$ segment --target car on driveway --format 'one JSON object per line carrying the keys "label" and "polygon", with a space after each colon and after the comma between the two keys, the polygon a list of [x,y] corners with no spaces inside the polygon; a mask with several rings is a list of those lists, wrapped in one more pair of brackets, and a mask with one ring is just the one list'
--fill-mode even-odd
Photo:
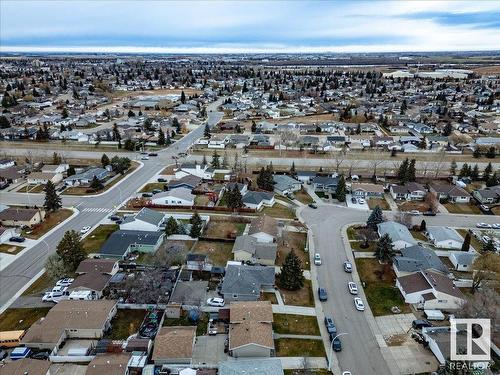
{"label": "car on driveway", "polygon": [[145,155],[146,156],[142,156],[141,159],[142,160],[149,160],[149,156]]}
{"label": "car on driveway", "polygon": [[422,319],[416,319],[418,320],[413,320],[412,325],[413,328],[416,329],[421,329],[425,327],[432,327],[432,325],[428,320]]}
{"label": "car on driveway", "polygon": [[476,227],[481,228],[489,228],[493,227],[489,224],[480,222],[481,223],[477,223],[476,226]]}
{"label": "car on driveway", "polygon": [[21,243],[25,241],[25,238],[21,236],[14,236],[9,238],[9,241],[19,243]]}
{"label": "car on driveway", "polygon": [[333,318],[326,316],[325,315],[324,321],[326,329],[329,334],[335,334],[337,333],[337,329],[334,322]]}
{"label": "car on driveway", "polygon": [[421,212],[418,210],[412,210],[408,212],[412,215],[421,215]]}
{"label": "car on driveway", "polygon": [[318,288],[318,292],[319,300],[323,302],[323,301],[327,301],[327,292],[325,288],[320,288],[322,287]]}
{"label": "car on driveway", "polygon": [[153,197],[153,193],[148,192],[144,192],[143,194],[142,192],[142,197],[147,198]]}
{"label": "car on driveway", "polygon": [[74,280],[73,278],[64,278],[62,279],[61,279],[56,282],[56,286],[61,287],[67,287],[71,285]]}
{"label": "car on driveway", "polygon": [[158,188],[154,189],[150,192],[153,192],[151,193],[155,195],[162,192],[164,190],[160,189],[156,189]]}
{"label": "car on driveway", "polygon": [[358,204],[365,204],[366,203],[365,199],[361,198],[358,198]]}
{"label": "car on driveway", "polygon": [[316,204],[314,203],[310,203],[308,206],[311,208],[316,209],[318,208]]}
{"label": "car on driveway", "polygon": [[32,353],[30,356],[30,358],[38,360],[48,360],[50,356],[50,352],[46,351],[40,351],[42,352]]}
{"label": "car on driveway", "polygon": [[148,156],[153,157],[155,157],[159,155],[156,153],[149,153]]}
{"label": "car on driveway", "polygon": [[347,261],[346,260],[343,264],[344,271],[348,273],[351,273],[352,271],[352,266],[351,262]]}
{"label": "car on driveway", "polygon": [[84,234],[90,231],[91,227],[89,226],[84,226],[80,231],[81,234]]}
{"label": "car on driveway", "polygon": [[348,282],[348,288],[350,293],[354,295],[356,295],[358,294],[358,290],[357,286],[355,282]]}
{"label": "car on driveway", "polygon": [[322,262],[321,257],[319,253],[315,253],[314,258],[314,264],[318,266],[322,264]]}
{"label": "car on driveway", "polygon": [[354,302],[356,310],[360,311],[364,311],[365,310],[365,306],[361,298],[357,297],[355,297],[354,300]]}
{"label": "car on driveway", "polygon": [[425,216],[436,216],[436,212],[430,211],[426,211],[422,214]]}
{"label": "car on driveway", "polygon": [[357,204],[357,200],[354,196],[353,198],[352,196],[351,201],[353,204]]}
{"label": "car on driveway", "polygon": [[500,223],[496,223],[491,226],[495,229],[500,229]]}
{"label": "car on driveway", "polygon": [[351,375],[353,374],[349,371],[344,371],[343,370],[342,375]]}
{"label": "car on driveway", "polygon": [[209,298],[207,301],[207,305],[217,307],[222,307],[226,304],[225,303],[223,298],[213,297],[215,298]]}

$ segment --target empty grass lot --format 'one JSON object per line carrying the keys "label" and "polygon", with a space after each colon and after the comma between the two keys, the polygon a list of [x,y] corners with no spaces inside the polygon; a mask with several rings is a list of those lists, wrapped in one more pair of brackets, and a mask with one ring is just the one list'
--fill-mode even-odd
{"label": "empty grass lot", "polygon": [[313,198],[307,193],[305,189],[302,188],[300,191],[294,192],[294,195],[297,200],[304,204],[309,204],[314,202]]}
{"label": "empty grass lot", "polygon": [[477,214],[481,215],[482,213],[479,207],[473,204],[464,204],[466,203],[461,204],[447,203],[443,205],[448,211],[448,212],[456,214]]}
{"label": "empty grass lot", "polygon": [[206,241],[201,240],[196,243],[193,249],[194,253],[206,254],[212,263],[214,265],[221,266],[225,266],[228,260],[232,260],[233,258],[232,254],[233,242],[228,242]]}
{"label": "empty grass lot", "polygon": [[319,340],[288,339],[279,339],[275,340],[275,349],[277,357],[326,357],[323,341]]}
{"label": "empty grass lot", "polygon": [[395,286],[395,276],[394,272],[389,264],[384,265],[379,263],[376,259],[356,259],[356,265],[361,281],[366,283],[364,290],[369,304],[374,316],[388,315],[392,314],[391,307],[398,306],[403,313],[410,312],[410,307],[404,301],[399,291]]}
{"label": "empty grass lot", "polygon": [[367,200],[367,203],[370,209],[374,209],[377,205],[378,206],[383,210],[390,210],[390,207],[388,203],[385,198],[371,198]]}
{"label": "empty grass lot", "polygon": [[54,212],[47,213],[43,221],[39,225],[35,226],[31,229],[23,232],[23,236],[27,238],[34,239],[38,239],[56,226],[64,221],[72,215],[73,211],[69,209],[62,208]]}
{"label": "empty grass lot", "polygon": [[280,292],[285,304],[288,305],[303,306],[310,307],[314,306],[314,298],[313,291],[311,285],[311,281],[306,279],[304,282],[304,286],[302,289],[295,291],[290,291],[280,288],[278,288]]}
{"label": "empty grass lot", "polygon": [[316,316],[308,316],[288,314],[273,314],[273,328],[274,332],[282,334],[290,334],[313,335],[320,335],[320,331],[318,325]]}
{"label": "empty grass lot", "polygon": [[17,330],[24,330],[28,329],[31,325],[37,321],[42,317],[45,317],[50,309],[50,307],[45,308],[12,308],[8,309],[0,315],[0,331]]}
{"label": "empty grass lot", "polygon": [[15,245],[4,244],[0,244],[0,253],[10,254],[11,255],[15,255],[17,254],[24,249],[24,247]]}
{"label": "empty grass lot", "polygon": [[265,207],[260,213],[265,214],[275,218],[294,219],[296,219],[295,210],[292,209],[283,205],[276,203],[271,207]]}
{"label": "empty grass lot", "polygon": [[295,232],[283,231],[283,241],[279,241],[277,251],[276,265],[280,266],[283,265],[285,259],[288,254],[292,249],[299,258],[301,260],[303,269],[308,270],[310,269],[310,264],[309,253],[305,252],[305,248],[307,239],[307,234]]}
{"label": "empty grass lot", "polygon": [[95,253],[99,252],[101,247],[108,238],[112,233],[119,229],[119,226],[116,224],[102,224],[96,228],[88,235],[84,238],[82,242],[83,248],[88,254]]}
{"label": "empty grass lot", "polygon": [[54,280],[53,280],[44,272],[37,280],[33,282],[27,290],[22,294],[23,296],[36,295],[40,295],[54,286]]}
{"label": "empty grass lot", "polygon": [[228,220],[218,220],[212,217],[211,219],[205,227],[203,235],[207,237],[216,238],[229,238],[238,236],[242,234],[246,226],[246,223],[241,223],[235,222]]}
{"label": "empty grass lot", "polygon": [[112,329],[109,333],[105,338],[116,340],[123,340],[127,338],[131,335],[137,332],[146,314],[146,310],[118,310],[117,313],[111,322]]}

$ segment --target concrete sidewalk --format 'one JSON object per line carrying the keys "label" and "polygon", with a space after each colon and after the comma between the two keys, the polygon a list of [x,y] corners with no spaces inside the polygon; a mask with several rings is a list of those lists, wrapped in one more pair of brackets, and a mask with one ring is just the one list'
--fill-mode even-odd
{"label": "concrete sidewalk", "polygon": [[[303,368],[310,369],[327,368],[327,360],[323,357],[275,357],[280,360],[284,369],[305,369]],[[259,362],[260,361],[264,360],[259,358]],[[336,374],[340,375],[340,373],[336,373]]]}
{"label": "concrete sidewalk", "polygon": [[297,339],[316,340],[322,340],[322,336],[311,335],[307,335],[289,334],[274,334],[274,338],[277,339],[288,338]]}
{"label": "concrete sidewalk", "polygon": [[311,307],[296,306],[288,305],[272,305],[273,314],[274,313],[287,314],[291,314],[309,316],[316,316],[316,312],[315,308]]}

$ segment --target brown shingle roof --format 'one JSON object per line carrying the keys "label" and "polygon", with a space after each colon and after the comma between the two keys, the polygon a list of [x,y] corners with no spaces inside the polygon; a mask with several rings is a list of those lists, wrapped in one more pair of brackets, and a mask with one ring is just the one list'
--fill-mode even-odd
{"label": "brown shingle roof", "polygon": [[99,354],[95,356],[88,366],[85,375],[122,375],[126,373],[127,366],[131,356],[131,353],[107,353],[103,354]]}
{"label": "brown shingle roof", "polygon": [[75,290],[78,288],[84,288],[95,291],[101,292],[107,285],[112,276],[108,274],[90,272],[92,273],[87,273],[79,275],[74,281],[68,289],[69,290]]}
{"label": "brown shingle roof", "polygon": [[84,259],[79,265],[75,273],[90,273],[94,272],[101,273],[111,273],[117,260],[107,259]]}
{"label": "brown shingle roof", "polygon": [[162,327],[158,332],[155,339],[152,360],[173,359],[180,359],[191,358],[193,349],[194,341],[196,334],[196,326],[174,326],[170,327]]}
{"label": "brown shingle roof", "polygon": [[46,375],[51,365],[50,361],[45,361],[37,360],[29,358],[22,359],[5,363],[5,365],[0,368],[0,375],[23,375],[27,374],[32,375]]}
{"label": "brown shingle roof", "polygon": [[273,323],[273,315],[271,303],[270,301],[256,301],[252,302],[232,302],[230,305],[230,323],[239,323],[247,321],[260,322],[264,322]]}
{"label": "brown shingle roof", "polygon": [[274,345],[272,329],[272,325],[269,323],[262,323],[249,321],[243,323],[231,324],[229,334],[229,349],[232,350],[244,346],[252,344],[262,346],[267,348],[274,349]]}
{"label": "brown shingle roof", "polygon": [[277,222],[274,218],[267,215],[263,215],[253,219],[250,224],[249,233],[251,235],[257,233],[263,232],[275,237],[276,237],[278,233]]}
{"label": "brown shingle roof", "polygon": [[0,213],[0,220],[8,220],[25,221],[30,220],[37,214],[39,210],[37,209],[13,207],[10,207]]}
{"label": "brown shingle roof", "polygon": [[417,272],[412,274],[404,276],[398,278],[399,283],[406,293],[412,293],[423,290],[430,289],[433,287],[428,283],[427,279],[423,276],[421,272]]}

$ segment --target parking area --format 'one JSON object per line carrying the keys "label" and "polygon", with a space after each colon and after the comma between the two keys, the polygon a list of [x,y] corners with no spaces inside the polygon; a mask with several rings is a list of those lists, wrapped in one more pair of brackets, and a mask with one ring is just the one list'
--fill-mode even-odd
{"label": "parking area", "polygon": [[192,364],[197,365],[217,365],[219,362],[227,360],[227,355],[224,351],[225,342],[228,337],[225,333],[212,336],[197,336],[195,344],[193,350],[192,360]]}
{"label": "parking area", "polygon": [[375,317],[376,323],[377,323],[382,334],[386,338],[394,335],[403,334],[408,332],[412,326],[412,321],[416,319],[413,314],[398,314],[394,315],[387,315]]}
{"label": "parking area", "polygon": [[[346,197],[346,199],[347,207],[352,208],[354,208],[364,210],[369,210],[369,207],[365,199],[363,198],[361,198],[355,197],[356,202],[353,202],[353,197],[351,194],[347,194]],[[364,199],[361,201],[364,203],[360,203],[360,199]]]}

